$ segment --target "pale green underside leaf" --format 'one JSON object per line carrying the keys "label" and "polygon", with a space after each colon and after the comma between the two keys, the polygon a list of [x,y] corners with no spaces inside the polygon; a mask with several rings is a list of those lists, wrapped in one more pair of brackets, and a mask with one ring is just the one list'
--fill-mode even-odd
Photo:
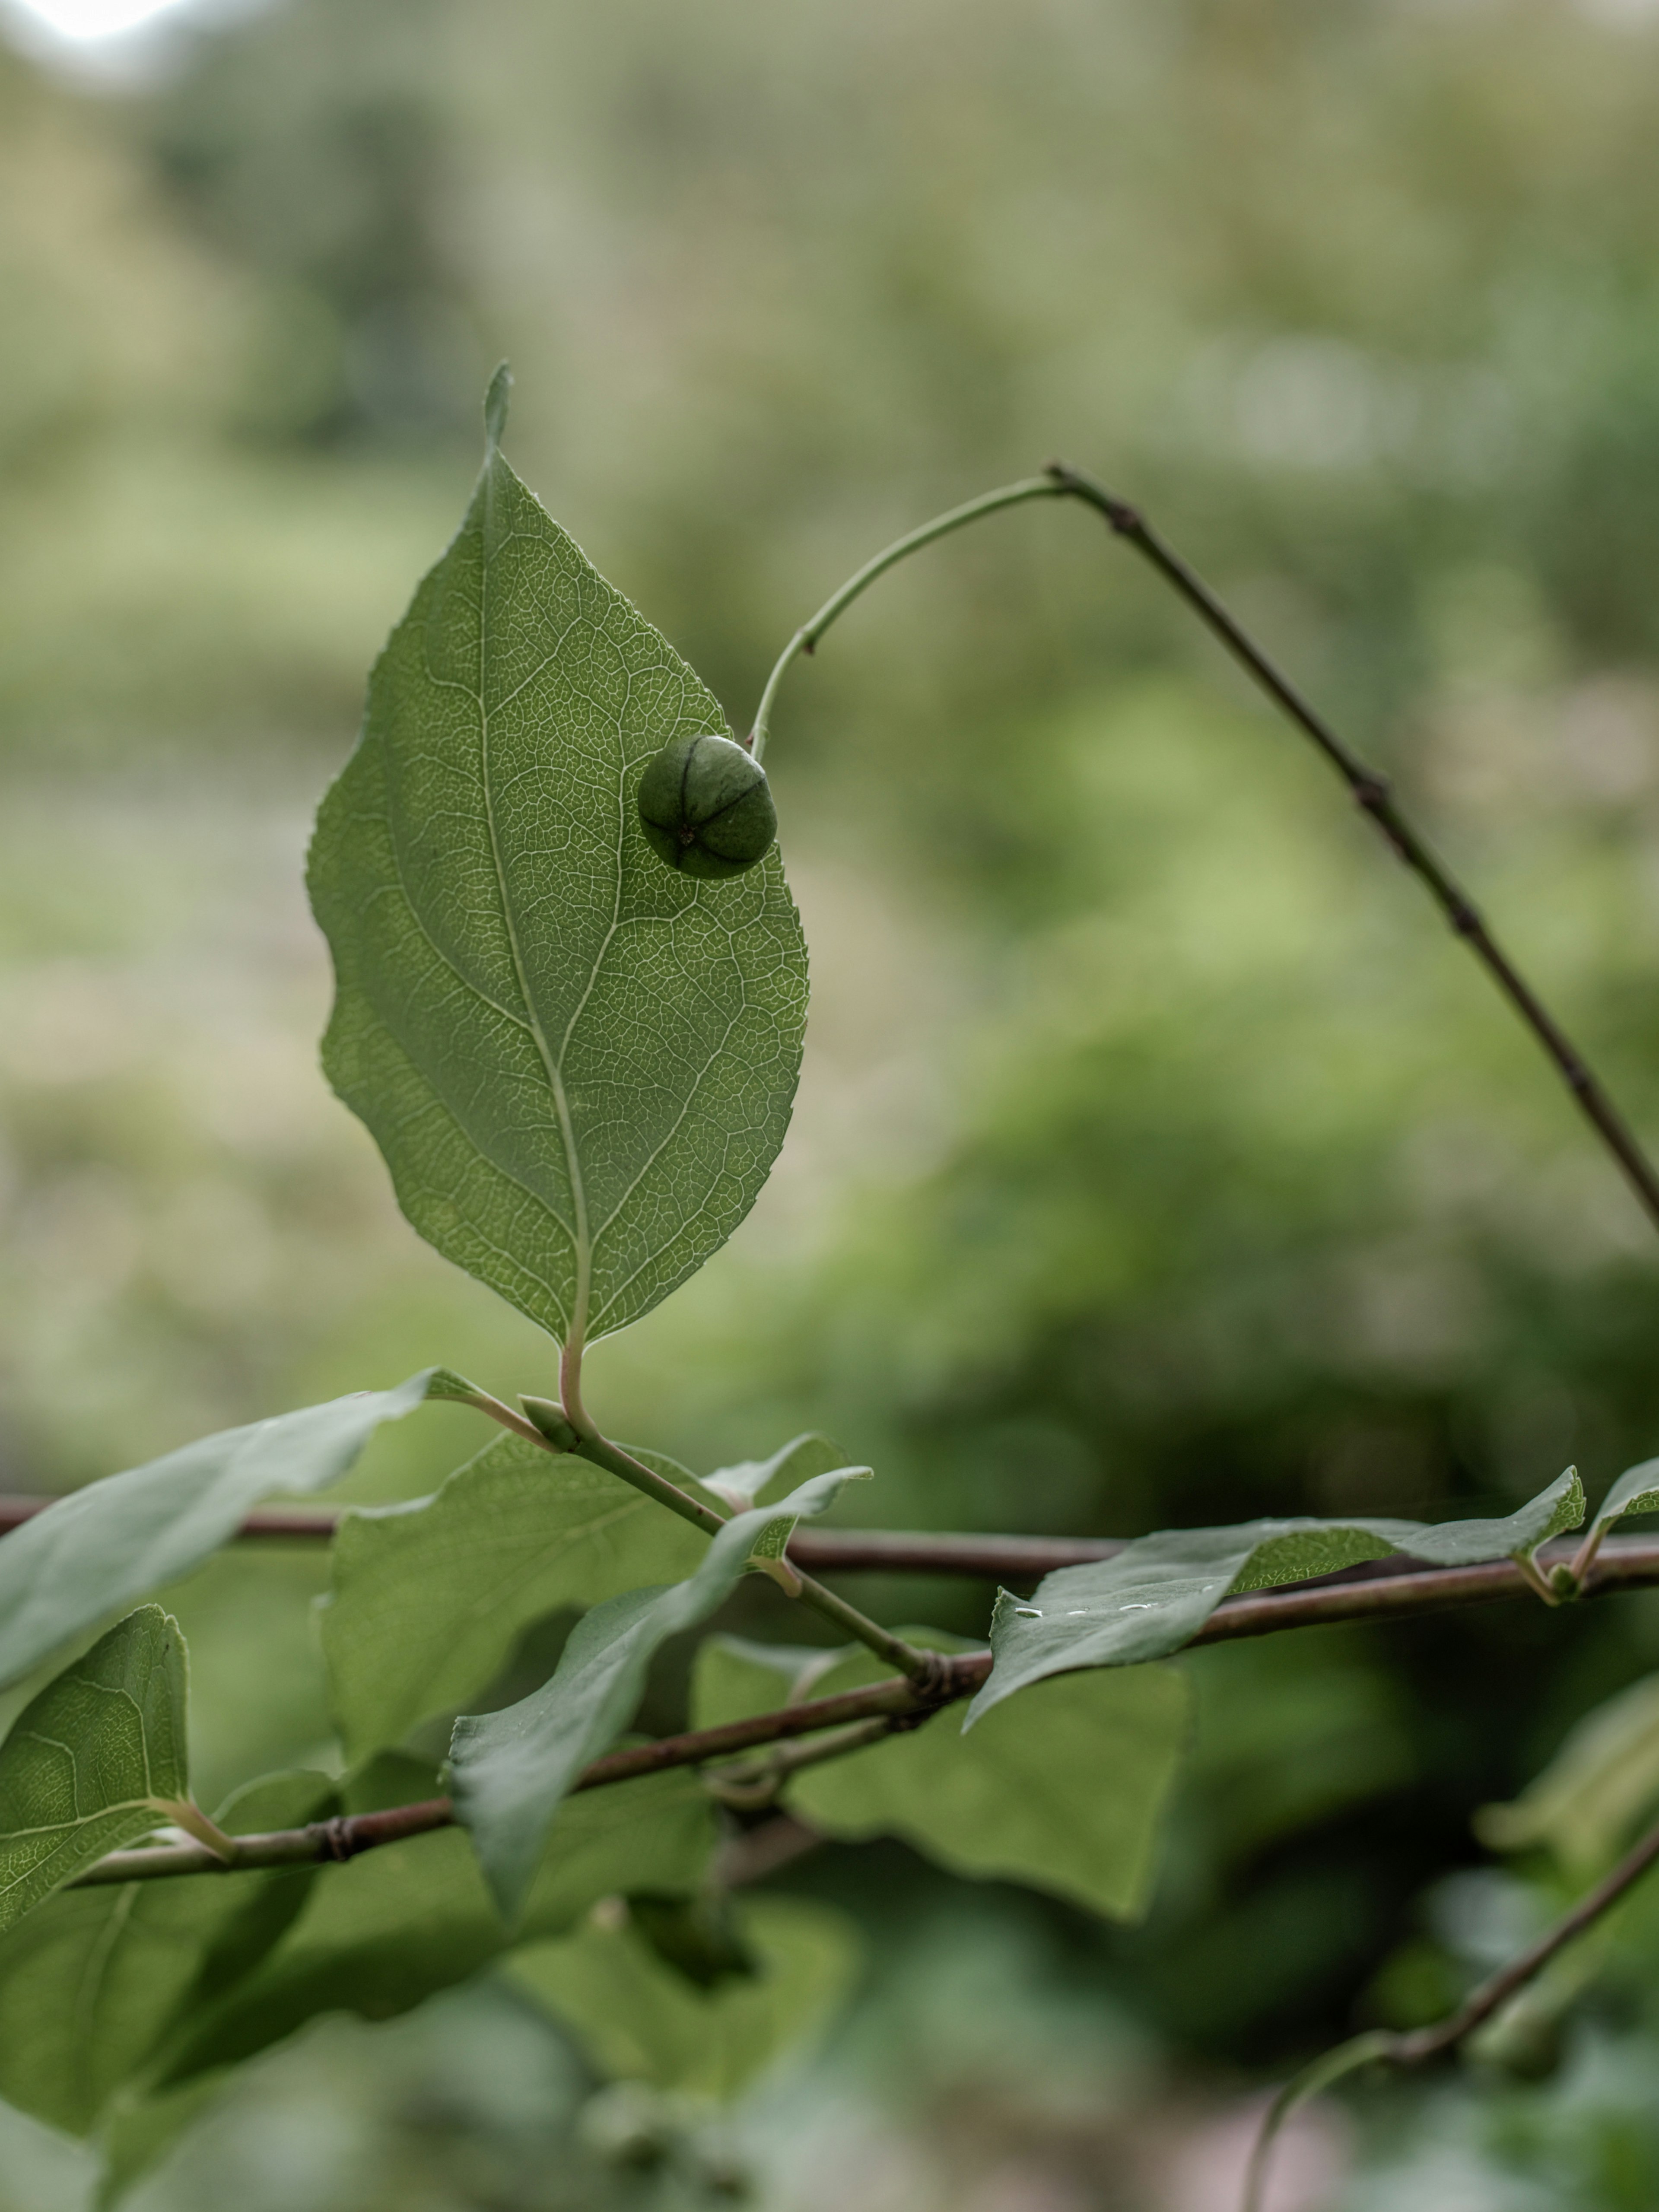
{"label": "pale green underside leaf", "polygon": [[661,635],[594,570],[492,447],[459,533],[424,581],[374,669],[361,744],[321,808],[311,863],[312,902],[333,951],[338,991],[323,1052],[331,1081],[380,1143],[405,1214],[428,1241],[556,1334],[593,1340],[638,1319],[715,1251],[750,1208],[782,1141],[798,1079],[806,1000],[805,947],[776,852],[738,878],[700,883],[665,866],[650,849],[635,818],[635,792],[646,761],[672,738],[727,730],[718,704]]}
{"label": "pale green underside leaf", "polygon": [[1446,1566],[1530,1556],[1540,1543],[1583,1521],[1585,1501],[1576,1470],[1569,1469],[1538,1497],[1509,1516],[1428,1525],[1395,1519],[1258,1521],[1226,1528],[1164,1532],[1139,1540],[1108,1560],[1051,1573],[1029,1602],[1000,1593],[990,1632],[995,1659],[991,1676],[969,1709],[969,1727],[1006,1697],[1052,1674],[1079,1668],[1122,1666],[1167,1656],[1196,1636],[1224,1595],[1291,1583],[1395,1553]]}
{"label": "pale green underside leaf", "polygon": [[[246,1981],[204,2013],[169,2061],[163,2087],[235,2063],[281,2040],[319,2014],[347,2010],[370,2021],[393,2017],[490,1965],[511,1943],[465,1837],[452,1829],[375,1850],[325,1874],[295,1925]],[[714,1806],[696,1775],[678,1771],[576,1795],[561,1808],[526,1902],[520,1934],[532,1942],[562,1935],[602,1896],[629,1889],[689,1895],[702,1883],[718,1833]]]}
{"label": "pale green underside leaf", "polygon": [[[965,1735],[949,1710],[923,1727],[802,1772],[788,1785],[787,1805],[823,1833],[848,1842],[895,1835],[959,1875],[1024,1882],[1112,1917],[1136,1918],[1149,1901],[1160,1819],[1190,1734],[1190,1693],[1184,1675],[1170,1667],[1146,1667],[1068,1674],[1045,1683]],[[696,1726],[712,1726],[803,1697],[830,1697],[883,1678],[890,1670],[863,1651],[801,1681],[799,1653],[768,1652],[731,1638],[714,1638],[699,1650],[692,1697]],[[902,1632],[910,1642],[941,1650],[969,1648],[936,1632],[910,1627]]]}
{"label": "pale green underside leaf", "polygon": [[25,1707],[0,1749],[0,1931],[9,1928],[93,1860],[154,1828],[167,1817],[165,1807],[187,1798],[185,1649],[175,1622],[153,1604],[129,1614]]}
{"label": "pale green underside leaf", "polygon": [[572,2030],[599,2070],[614,2078],[643,2080],[660,2089],[726,2100],[780,2059],[802,2051],[820,2032],[849,1990],[861,1950],[856,1929],[846,1916],[822,1905],[793,1899],[757,1897],[741,1908],[742,1928],[758,1967],[755,1978],[725,1980],[711,1990],[700,1989],[656,1956],[632,1926],[588,1923],[564,1942],[526,1947],[514,1954],[504,1971]]}
{"label": "pale green underside leaf", "polygon": [[797,1436],[765,1460],[744,1462],[720,1469],[707,1478],[704,1486],[732,1510],[739,1511],[762,1501],[763,1494],[773,1485],[799,1486],[818,1474],[830,1472],[849,1463],[849,1455],[830,1437],[816,1431]]}
{"label": "pale green underside leaf", "polygon": [[[174,2027],[255,1965],[298,1911],[319,1869],[253,1871],[224,1878],[139,1882],[61,1892],[0,1939],[0,2096],[71,2135],[85,2135],[100,2123],[118,2092],[151,2062]],[[216,1818],[228,1833],[243,1834],[301,1825],[331,1811],[331,1784],[315,1773],[272,1777],[237,1794]]]}
{"label": "pale green underside leaf", "polygon": [[819,1475],[773,1506],[755,1510],[731,1519],[709,1543],[694,1576],[666,1589],[643,1589],[609,1600],[589,1613],[573,1632],[552,1678],[532,1695],[502,1711],[459,1719],[451,1744],[451,1762],[457,1814],[471,1832],[492,1891],[509,1920],[520,1911],[554,1813],[582,1767],[610,1746],[629,1723],[639,1701],[651,1658],[667,1638],[706,1620],[735,1587],[775,1524],[825,1510],[847,1481],[868,1474],[858,1468]]}
{"label": "pale green underside leaf", "polygon": [[[346,1514],[335,1540],[331,1594],[321,1617],[336,1719],[351,1760],[401,1741],[425,1717],[456,1708],[495,1677],[526,1626],[562,1607],[585,1607],[643,1584],[669,1582],[693,1573],[708,1542],[696,1528],[610,1474],[573,1455],[557,1455],[507,1434],[451,1476],[434,1496],[405,1505]],[[695,1491],[693,1479],[671,1462],[644,1454],[654,1470]]]}
{"label": "pale green underside leaf", "polygon": [[1574,1727],[1548,1765],[1513,1802],[1483,1807],[1474,1824],[1480,1840],[1492,1850],[1516,1851],[1545,1846],[1553,1852],[1570,1877],[1582,1882],[1606,1870],[1631,1839],[1638,1823],[1659,1798],[1659,1674],[1639,1680],[1589,1713]]}
{"label": "pale green underside leaf", "polygon": [[146,1465],[96,1481],[58,1501],[0,1540],[0,1684],[17,1680],[76,1634],[119,1607],[187,1573],[230,1538],[251,1508],[272,1492],[313,1492],[345,1474],[380,1423],[403,1416],[422,1402],[434,1371],[427,1370],[389,1391],[360,1393],[198,1440]]}

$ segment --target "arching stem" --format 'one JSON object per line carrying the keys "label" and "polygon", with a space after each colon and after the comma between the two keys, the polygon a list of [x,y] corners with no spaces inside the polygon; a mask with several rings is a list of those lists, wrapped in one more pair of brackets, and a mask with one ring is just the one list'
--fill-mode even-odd
{"label": "arching stem", "polygon": [[797,656],[812,653],[817,642],[842,611],[884,573],[908,555],[983,516],[1029,501],[1065,495],[1067,489],[1048,474],[1023,480],[973,500],[937,518],[892,544],[858,570],[792,638],[767,679],[747,744],[757,762],[763,755],[773,703],[784,673]]}

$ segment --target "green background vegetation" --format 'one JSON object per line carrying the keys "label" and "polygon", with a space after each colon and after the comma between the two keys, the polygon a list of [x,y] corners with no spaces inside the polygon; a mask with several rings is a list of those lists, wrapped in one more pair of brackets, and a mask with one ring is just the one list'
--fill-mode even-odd
{"label": "green background vegetation", "polygon": [[[848,570],[900,529],[1060,452],[1144,503],[1403,791],[1651,1141],[1659,1131],[1659,21],[1562,1],[798,0],[795,5],[290,0],[183,44],[165,77],[112,97],[0,58],[0,1484],[63,1487],[217,1427],[445,1361],[499,1389],[552,1387],[545,1343],[402,1225],[372,1146],[314,1070],[329,982],[299,881],[309,809],[350,742],[368,664],[465,500],[489,368],[515,362],[514,465],[744,723],[781,641]],[[704,1468],[824,1425],[880,1475],[842,1519],[1117,1534],[1268,1511],[1504,1512],[1576,1458],[1592,1492],[1659,1445],[1659,1252],[1528,1041],[1328,779],[1088,515],[1043,506],[991,521],[888,580],[786,684],[768,762],[814,963],[806,1077],[785,1158],[750,1223],[687,1291],[591,1361],[588,1397],[605,1425]],[[827,1850],[776,1884],[850,1908],[871,1939],[866,1993],[817,2069],[746,2107],[738,2130],[769,2207],[1206,2208],[1239,2096],[1358,2021],[1431,2012],[1530,1893],[1482,1873],[1470,1812],[1521,1787],[1582,1713],[1659,1661],[1659,1600],[1629,1597],[1564,1620],[1522,1607],[1203,1654],[1197,1751],[1150,1922],[1127,1933],[928,1870],[896,1845]],[[608,2204],[690,2186],[608,2163],[582,2066],[492,1985],[380,2033],[333,2027],[269,2061],[143,2200],[145,2212]],[[1596,1993],[1545,2089],[1432,2087],[1306,2138],[1304,2163],[1358,2160],[1342,2206],[1645,2207],[1659,2187],[1643,1978]],[[192,1642],[202,1793],[316,1753],[327,1730],[307,1607],[319,1559],[233,1556],[170,1596]],[[436,1410],[376,1444],[354,1494],[417,1494],[471,1445],[465,1416]],[[82,2170],[38,2130],[4,2123],[0,2207],[47,2212],[77,2203]],[[988,1591],[883,1583],[859,1601],[978,1633]],[[748,1632],[792,1632],[750,1599]]]}

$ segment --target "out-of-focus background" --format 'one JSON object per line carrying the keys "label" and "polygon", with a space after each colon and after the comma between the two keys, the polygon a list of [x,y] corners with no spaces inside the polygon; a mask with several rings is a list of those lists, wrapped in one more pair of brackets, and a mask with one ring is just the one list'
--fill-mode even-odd
{"label": "out-of-focus background", "polygon": [[[327,968],[299,884],[309,810],[351,742],[367,665],[466,496],[489,368],[512,357],[517,468],[744,722],[781,642],[844,574],[902,528],[1061,453],[1145,502],[1419,812],[1651,1142],[1659,1133],[1659,16],[1635,0],[809,0],[771,9],[721,0],[292,0],[141,13],[140,0],[3,0],[0,137],[0,1489],[65,1487],[215,1428],[444,1361],[501,1389],[548,1387],[548,1346],[402,1226],[372,1147],[315,1072]],[[606,1424],[703,1468],[823,1425],[879,1470],[856,1516],[896,1525],[1118,1534],[1270,1512],[1506,1510],[1576,1459],[1593,1492],[1659,1445],[1659,1246],[1523,1033],[1336,787],[1091,516],[1048,507],[1000,518],[894,575],[787,683],[769,761],[814,963],[814,1023],[791,1143],[752,1219],[693,1285],[590,1365]],[[1223,2212],[1264,2085],[1358,2023],[1426,2018],[1545,1907],[1552,1878],[1492,1862],[1468,1824],[1539,1771],[1579,1717],[1659,1664],[1659,1598],[1556,1619],[1522,1607],[1202,1654],[1197,1744],[1150,1919],[1119,1931],[1019,1892],[949,1880],[896,1845],[820,1852],[776,1885],[836,1901],[866,1931],[860,1994],[820,2054],[738,2108],[723,2152],[769,2212]],[[509,2212],[696,2201],[710,2178],[618,2165],[580,2057],[492,1985],[378,2030],[333,2022],[260,2063],[135,2203],[142,2212]],[[1279,2212],[1636,2212],[1659,2199],[1653,1936],[1636,1932],[1516,2079],[1492,2065],[1316,2115],[1287,2154]],[[327,1729],[308,1611],[319,1559],[234,1555],[172,1595],[192,1641],[203,1790],[314,1753]],[[3,2212],[78,2209],[91,2171],[78,2150],[0,2112]],[[377,1446],[354,1493],[416,1495],[473,1444],[460,1417],[435,1413]],[[976,1633],[988,1589],[870,1583],[860,1601]]]}

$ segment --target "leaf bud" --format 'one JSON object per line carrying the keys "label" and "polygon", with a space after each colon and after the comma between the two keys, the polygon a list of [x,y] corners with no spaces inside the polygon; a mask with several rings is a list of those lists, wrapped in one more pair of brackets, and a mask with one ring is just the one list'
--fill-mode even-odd
{"label": "leaf bud", "polygon": [[647,763],[639,787],[638,809],[645,836],[668,866],[697,878],[720,878],[741,873],[762,860],[776,837],[775,811],[764,770],[740,744],[720,736],[702,734],[670,743]]}
{"label": "leaf bud", "polygon": [[565,1414],[562,1407],[554,1401],[537,1396],[521,1395],[520,1402],[526,1416],[556,1451],[570,1451],[580,1441],[578,1433]]}

